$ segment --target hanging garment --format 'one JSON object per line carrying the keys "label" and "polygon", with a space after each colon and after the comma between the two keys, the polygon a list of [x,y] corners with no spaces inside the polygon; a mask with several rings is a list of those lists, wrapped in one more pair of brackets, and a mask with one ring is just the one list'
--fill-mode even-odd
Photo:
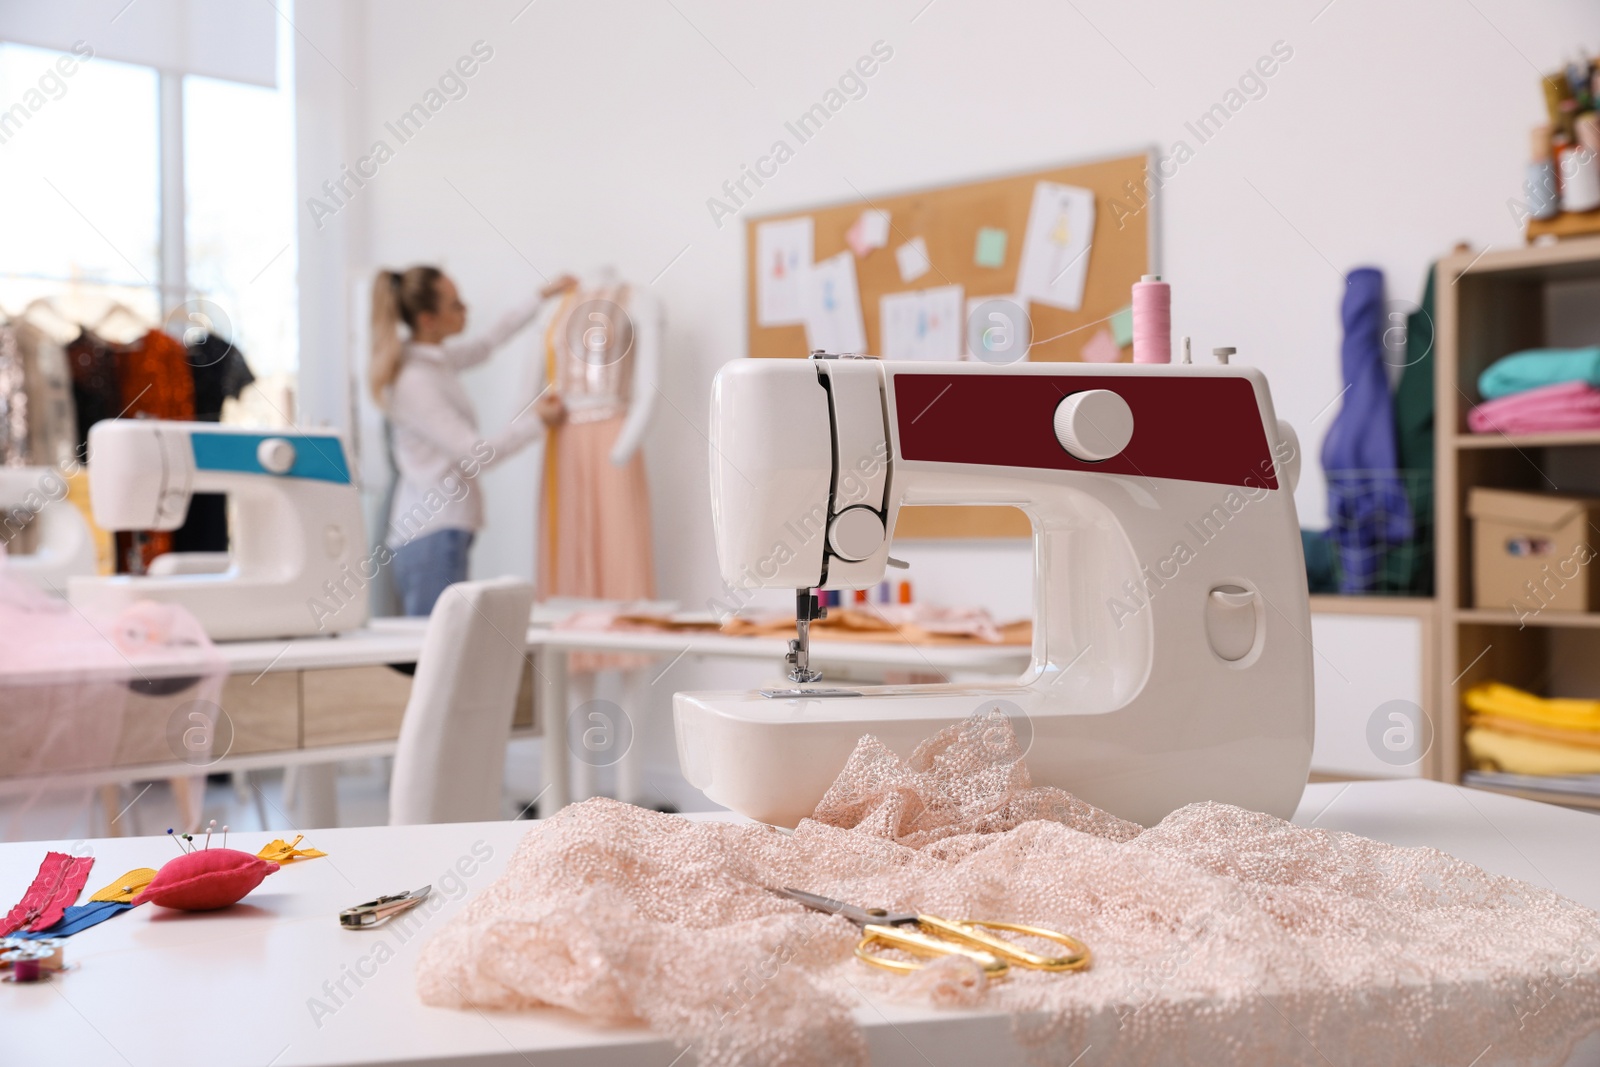
{"label": "hanging garment", "polygon": [[71,470],[75,462],[74,451],[78,442],[71,378],[65,350],[43,331],[28,321],[19,321],[12,325],[22,355],[27,383],[28,409],[29,463],[38,466],[52,466],[60,470]]}
{"label": "hanging garment", "polygon": [[[207,333],[186,346],[187,358],[193,381],[195,421],[219,422],[225,399],[238,397],[255,379],[242,352],[231,342],[215,334]],[[172,550],[178,552],[227,552],[229,543],[225,493],[194,493],[183,525],[172,533]]]}
{"label": "hanging garment", "polygon": [[[568,420],[548,434],[541,499],[538,581],[541,599],[571,597],[629,601],[654,597],[654,579],[648,487],[642,454],[636,451],[621,468],[612,464],[609,457],[623,426],[630,405],[635,336],[628,320],[599,332],[571,319],[575,311],[601,300],[626,308],[629,293],[626,286],[568,293],[553,316],[545,335],[546,380],[568,408]],[[637,658],[576,653],[571,660],[572,670],[623,669],[638,665]]]}
{"label": "hanging garment", "polygon": [[1405,363],[1394,396],[1396,459],[1413,522],[1411,539],[1385,555],[1380,589],[1408,595],[1432,596],[1434,571],[1434,432],[1435,408],[1433,348],[1435,339],[1434,312],[1435,265],[1429,264],[1420,308],[1407,317]]}
{"label": "hanging garment", "polygon": [[0,326],[0,466],[26,466],[29,461],[29,404],[25,364],[15,331],[10,326]]}
{"label": "hanging garment", "polygon": [[1351,270],[1342,307],[1344,337],[1341,349],[1341,366],[1346,389],[1342,405],[1323,442],[1322,459],[1328,482],[1331,534],[1339,546],[1342,594],[1371,592],[1378,584],[1385,552],[1412,537],[1413,527],[1409,505],[1397,469],[1395,426],[1381,343],[1383,324],[1383,274],[1372,267]]}
{"label": "hanging garment", "polygon": [[238,397],[255,379],[244,354],[230,341],[215,334],[207,333],[185,347],[193,383],[194,420],[219,422],[225,400]]}
{"label": "hanging garment", "polygon": [[[194,417],[195,391],[186,350],[181,342],[159,329],[152,329],[134,343],[115,349],[118,377],[125,417],[149,417],[172,420],[190,420]],[[152,532],[144,535],[140,560],[145,567],[156,557],[172,550],[172,533]],[[132,533],[117,533],[119,571],[127,569],[134,542]]]}
{"label": "hanging garment", "polygon": [[82,330],[77,338],[66,346],[75,412],[78,456],[87,456],[86,445],[87,433],[95,422],[118,416],[123,407],[115,352],[112,345],[88,330]]}

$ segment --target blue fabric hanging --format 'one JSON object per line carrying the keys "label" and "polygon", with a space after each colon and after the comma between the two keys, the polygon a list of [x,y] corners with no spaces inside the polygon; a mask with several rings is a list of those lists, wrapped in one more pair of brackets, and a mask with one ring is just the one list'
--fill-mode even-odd
{"label": "blue fabric hanging", "polygon": [[1413,525],[1406,493],[1398,471],[1394,418],[1381,341],[1384,324],[1384,280],[1381,270],[1360,267],[1349,273],[1341,310],[1343,329],[1341,367],[1345,388],[1342,405],[1325,438],[1321,456],[1328,483],[1330,531],[1338,547],[1341,593],[1354,595],[1372,590],[1379,577],[1386,549],[1412,537]]}

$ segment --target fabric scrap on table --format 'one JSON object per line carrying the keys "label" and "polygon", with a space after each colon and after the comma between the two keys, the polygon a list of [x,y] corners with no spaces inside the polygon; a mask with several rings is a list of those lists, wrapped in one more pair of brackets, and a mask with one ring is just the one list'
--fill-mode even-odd
{"label": "fabric scrap on table", "polygon": [[149,868],[136,868],[116,879],[90,896],[90,902],[107,902],[128,903],[157,876],[157,870]]}
{"label": "fabric scrap on table", "polygon": [[[997,709],[945,729],[904,759],[872,736],[863,737],[814,815],[790,833],[748,822],[695,822],[600,798],[569,806],[525,835],[503,873],[431,936],[416,965],[422,1002],[476,1011],[563,1007],[606,1025],[642,1024],[692,1049],[702,1067],[867,1063],[867,1042],[854,1013],[862,1002],[957,1006],[1010,1013],[1017,1042],[1036,1063],[1069,1063],[1094,1044],[1099,1063],[1272,1065],[1470,1062],[1491,1044],[1507,1062],[1560,1061],[1600,1020],[1600,914],[1535,885],[1492,874],[1433,849],[1399,847],[1216,803],[1192,803],[1145,830],[1055,788],[1033,786],[1009,719]],[[767,890],[786,885],[869,906],[1045,926],[1081,938],[1095,954],[1091,969],[1066,975],[1014,969],[1002,982],[950,963],[907,979],[862,966],[853,956],[860,931],[841,917],[809,912]]]}
{"label": "fabric scrap on table", "polygon": [[93,901],[82,905],[76,905],[66,908],[61,919],[47,928],[18,933],[12,936],[25,939],[61,938],[76,934],[133,909],[136,904],[110,901]]}
{"label": "fabric scrap on table", "polygon": [[0,936],[11,935],[20,930],[38,931],[55,924],[81,892],[94,862],[93,856],[80,857],[52,851],[47,853],[29,888],[21,899],[0,922]]}
{"label": "fabric scrap on table", "polygon": [[280,839],[275,839],[258,851],[257,858],[282,865],[298,859],[325,857],[327,853],[313,848],[298,848],[305,835],[297,835],[293,843],[288,843]]}

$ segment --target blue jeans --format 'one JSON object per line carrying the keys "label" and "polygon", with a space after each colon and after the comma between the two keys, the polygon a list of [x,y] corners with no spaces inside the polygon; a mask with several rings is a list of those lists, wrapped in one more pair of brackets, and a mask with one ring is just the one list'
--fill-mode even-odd
{"label": "blue jeans", "polygon": [[447,586],[466,580],[468,571],[468,553],[475,536],[472,531],[460,529],[443,529],[414,539],[396,550],[394,556],[394,583],[401,599],[403,615],[412,616],[429,616],[436,601]]}

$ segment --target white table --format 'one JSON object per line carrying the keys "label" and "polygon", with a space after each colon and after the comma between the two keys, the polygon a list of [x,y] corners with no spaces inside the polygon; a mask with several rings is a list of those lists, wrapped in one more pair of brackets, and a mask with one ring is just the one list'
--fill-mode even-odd
{"label": "white table", "polygon": [[[68,960],[78,968],[38,986],[0,985],[0,1057],[7,1063],[254,1067],[463,1064],[553,1067],[688,1067],[694,1060],[645,1030],[608,1030],[558,1010],[487,1014],[426,1007],[417,1000],[413,970],[421,943],[461,902],[452,900],[382,966],[370,962],[379,933],[339,930],[336,911],[380,894],[431,882],[439,890],[442,874],[481,841],[493,854],[468,880],[462,899],[496,879],[529,824],[524,822],[317,831],[307,835],[329,858],[297,862],[271,876],[241,905],[221,912],[182,916],[145,906],[68,940]],[[1432,845],[1489,870],[1549,886],[1590,907],[1600,907],[1600,816],[1424,781],[1310,785],[1294,821],[1358,833],[1400,845]],[[1023,1063],[1006,1017],[990,1013],[945,1012],[865,1001],[857,1010],[876,1064],[916,1067]],[[168,839],[144,838],[83,842],[97,858],[89,890],[136,866],[159,866],[174,850]],[[0,901],[7,907],[23,893],[47,847],[44,843],[0,844]],[[359,966],[367,973],[334,1013],[314,1021],[309,1001],[328,998],[323,986]],[[1590,1040],[1568,1063],[1600,1063],[1600,1040]],[[268,834],[236,835],[229,845],[255,850]],[[1114,1046],[1085,1059],[1081,1067],[1115,1063]]]}
{"label": "white table", "polygon": [[[754,660],[770,663],[777,676],[788,644],[779,637],[738,637],[702,632],[558,630],[535,624],[526,631],[526,646],[533,656],[543,732],[543,791],[538,808],[546,816],[572,800],[572,762],[567,745],[567,711],[572,707],[567,662],[572,652],[587,651],[645,654],[666,661],[687,657]],[[420,657],[428,619],[417,617],[375,618],[365,627],[337,635],[219,643],[215,646],[229,674],[251,676],[276,672],[412,663]],[[898,669],[939,673],[962,672],[1019,677],[1031,658],[1027,646],[974,644],[913,645],[906,643],[856,642],[824,639],[812,643],[812,662],[824,671],[846,668]],[[208,768],[219,772],[277,766],[330,767],[334,761],[393,754],[394,740],[322,747],[305,747],[226,757]],[[143,778],[179,777],[193,773],[193,767],[176,760],[170,764],[107,768],[58,778],[88,785]],[[216,660],[179,655],[162,664],[141,664],[139,673],[146,678],[182,677],[214,664]],[[331,797],[331,780],[311,792]],[[29,678],[13,672],[7,679],[25,685]]]}

